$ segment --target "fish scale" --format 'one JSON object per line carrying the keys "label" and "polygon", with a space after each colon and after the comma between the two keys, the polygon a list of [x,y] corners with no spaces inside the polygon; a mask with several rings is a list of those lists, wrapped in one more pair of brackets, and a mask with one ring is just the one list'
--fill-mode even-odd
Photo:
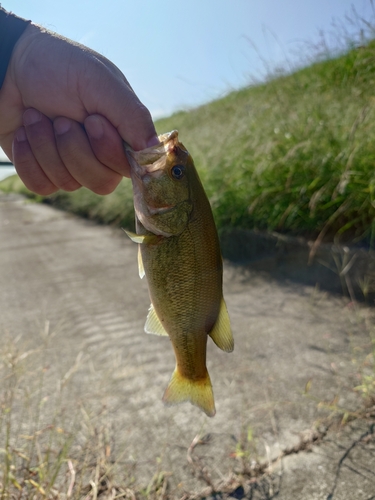
{"label": "fish scale", "polygon": [[176,368],[162,399],[167,405],[188,401],[202,409],[209,417],[216,413],[211,383],[206,366],[206,346],[208,334],[220,348],[228,352],[233,351],[233,339],[228,315],[222,292],[222,261],[217,233],[210,205],[191,157],[185,147],[178,140],[177,131],[159,137],[161,145],[138,152],[125,148],[132,168],[131,172],[133,184],[137,234],[127,234],[140,245],[139,267],[141,277],[146,274],[151,301],[151,305],[145,329],[149,333],[169,336],[176,356]]}

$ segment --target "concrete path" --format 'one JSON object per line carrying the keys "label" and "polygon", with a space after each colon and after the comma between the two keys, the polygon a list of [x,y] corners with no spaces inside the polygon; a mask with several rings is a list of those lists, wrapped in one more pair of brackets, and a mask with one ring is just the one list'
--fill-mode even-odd
{"label": "concrete path", "polygon": [[[231,354],[224,353],[209,341],[208,367],[214,387],[217,415],[211,420],[189,403],[168,409],[162,405],[161,398],[174,367],[174,357],[169,339],[142,333],[149,303],[146,281],[138,278],[135,246],[121,230],[96,225],[44,205],[30,203],[17,196],[0,194],[0,331],[5,343],[12,339],[25,349],[32,347],[42,352],[41,361],[47,372],[46,390],[55,391],[56,384],[72,376],[68,399],[64,403],[71,413],[82,407],[100,423],[100,414],[115,437],[111,453],[120,458],[124,469],[131,468],[135,484],[149,484],[156,471],[165,471],[170,498],[182,498],[186,492],[202,491],[212,499],[212,489],[233,492],[233,498],[327,500],[375,498],[375,415],[355,420],[344,427],[333,426],[333,412],[321,403],[330,402],[348,411],[358,407],[359,398],[352,388],[359,384],[358,373],[364,358],[370,351],[370,334],[374,327],[373,311],[364,307],[355,308],[344,299],[328,295],[313,288],[275,280],[252,269],[225,264],[224,291],[235,337],[235,351]],[[306,384],[311,389],[304,395]]]}

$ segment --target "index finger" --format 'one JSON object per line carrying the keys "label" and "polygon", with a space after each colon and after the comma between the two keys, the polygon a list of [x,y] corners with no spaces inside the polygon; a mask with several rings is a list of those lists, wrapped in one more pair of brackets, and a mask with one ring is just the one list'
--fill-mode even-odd
{"label": "index finger", "polygon": [[123,176],[130,177],[130,168],[124,150],[123,141],[115,127],[103,116],[96,114],[87,117],[84,122],[85,130],[90,142],[92,150],[100,162]]}

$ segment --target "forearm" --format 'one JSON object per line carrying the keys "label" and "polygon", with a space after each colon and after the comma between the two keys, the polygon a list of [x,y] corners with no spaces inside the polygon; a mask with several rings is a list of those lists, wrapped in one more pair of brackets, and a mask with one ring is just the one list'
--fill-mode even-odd
{"label": "forearm", "polygon": [[1,6],[0,8],[0,87],[1,89],[5,77],[14,46],[22,34],[30,23],[30,22],[5,11]]}

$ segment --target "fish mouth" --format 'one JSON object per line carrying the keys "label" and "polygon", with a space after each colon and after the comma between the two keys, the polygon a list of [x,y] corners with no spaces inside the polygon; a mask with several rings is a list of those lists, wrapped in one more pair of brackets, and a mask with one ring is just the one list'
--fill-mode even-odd
{"label": "fish mouth", "polygon": [[126,155],[131,166],[131,175],[140,179],[148,174],[158,175],[160,170],[162,170],[165,163],[165,158],[178,142],[178,133],[175,129],[174,131],[158,136],[160,142],[155,146],[139,151],[132,150],[129,145],[125,144],[124,146]]}

